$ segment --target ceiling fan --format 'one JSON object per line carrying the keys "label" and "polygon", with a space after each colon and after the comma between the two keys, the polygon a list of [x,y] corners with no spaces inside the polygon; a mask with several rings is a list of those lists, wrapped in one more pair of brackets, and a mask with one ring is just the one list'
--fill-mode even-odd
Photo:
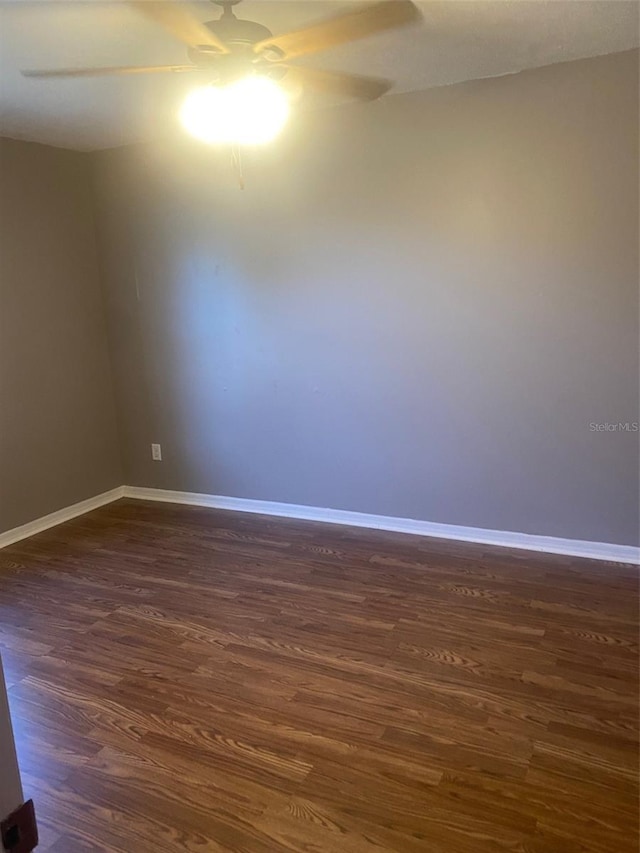
{"label": "ceiling fan", "polygon": [[392,83],[387,80],[291,65],[291,60],[384,31],[418,22],[422,16],[412,0],[386,0],[362,7],[308,27],[275,36],[261,23],[236,18],[232,8],[241,0],[214,0],[224,11],[219,19],[202,23],[188,3],[140,0],[128,4],[166,29],[187,46],[188,65],[133,66],[96,68],[69,68],[50,70],[25,70],[21,73],[27,77],[47,78],[168,72],[208,72],[210,81],[224,85],[245,76],[256,74],[322,93],[342,95],[367,100],[378,98],[391,88]]}

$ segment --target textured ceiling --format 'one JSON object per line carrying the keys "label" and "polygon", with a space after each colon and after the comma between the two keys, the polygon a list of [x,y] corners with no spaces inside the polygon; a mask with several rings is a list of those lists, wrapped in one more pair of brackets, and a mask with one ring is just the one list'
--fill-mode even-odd
{"label": "textured ceiling", "polygon": [[[14,2],[0,3],[0,134],[83,150],[113,146],[148,138],[173,122],[183,94],[194,86],[194,75],[161,75],[45,81],[22,78],[18,69],[131,64],[183,63],[186,49],[162,29],[141,16],[123,2]],[[437,0],[418,3],[424,14],[423,24],[342,47],[308,59],[310,65],[388,77],[396,81],[392,94],[504,74],[563,61],[625,50],[639,46],[639,3],[631,0]],[[322,0],[248,0],[235,10],[238,16],[260,21],[277,33],[352,8],[354,4]],[[217,17],[220,9],[208,2],[194,4],[203,21]]]}

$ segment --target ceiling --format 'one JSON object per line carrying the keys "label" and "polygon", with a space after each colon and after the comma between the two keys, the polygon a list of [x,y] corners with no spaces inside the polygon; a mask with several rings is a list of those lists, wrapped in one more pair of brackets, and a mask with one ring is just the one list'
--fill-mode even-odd
{"label": "ceiling", "polygon": [[[138,75],[127,77],[39,80],[22,78],[19,69],[110,65],[184,63],[185,47],[123,2],[72,2],[16,0],[0,3],[0,134],[85,151],[147,139],[175,123],[175,114],[185,93],[194,86],[194,74]],[[425,20],[417,27],[377,36],[308,58],[309,65],[391,78],[397,82],[391,93],[412,91],[479,78],[502,75],[558,62],[626,50],[639,46],[639,4],[633,0],[437,0],[419,3]],[[275,34],[352,8],[356,4],[322,0],[247,0],[235,9],[238,16],[264,22]],[[219,17],[220,9],[207,1],[193,4],[203,21]]]}

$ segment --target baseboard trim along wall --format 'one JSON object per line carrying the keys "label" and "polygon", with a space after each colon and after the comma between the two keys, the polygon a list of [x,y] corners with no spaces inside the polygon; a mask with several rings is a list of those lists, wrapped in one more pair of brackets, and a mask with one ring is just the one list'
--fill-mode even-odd
{"label": "baseboard trim along wall", "polygon": [[437,538],[580,557],[619,563],[640,564],[640,549],[632,546],[569,539],[438,523],[340,510],[249,499],[139,487],[121,486],[8,531],[0,535],[0,549],[123,497],[134,499],[173,503],[273,516],[405,533]]}
{"label": "baseboard trim along wall", "polygon": [[430,537],[581,557],[620,563],[640,564],[640,549],[630,546],[560,538],[453,525],[401,518],[367,514],[356,512],[257,500],[138,487],[125,486],[123,496],[136,499],[175,503],[321,522],[406,533]]}
{"label": "baseboard trim along wall", "polygon": [[46,530],[112,502],[124,496],[124,487],[120,486],[113,489],[54,512],[0,534],[0,549]]}

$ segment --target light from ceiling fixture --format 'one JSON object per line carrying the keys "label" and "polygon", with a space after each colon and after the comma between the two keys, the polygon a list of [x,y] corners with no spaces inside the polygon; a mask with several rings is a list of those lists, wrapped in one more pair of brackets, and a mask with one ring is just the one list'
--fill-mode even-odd
{"label": "light from ceiling fixture", "polygon": [[223,143],[253,145],[266,143],[274,139],[284,126],[289,114],[289,100],[280,86],[267,77],[255,75],[241,79],[226,86],[207,85],[191,92],[185,100],[180,113],[181,122],[187,131],[197,138],[209,143]]}

